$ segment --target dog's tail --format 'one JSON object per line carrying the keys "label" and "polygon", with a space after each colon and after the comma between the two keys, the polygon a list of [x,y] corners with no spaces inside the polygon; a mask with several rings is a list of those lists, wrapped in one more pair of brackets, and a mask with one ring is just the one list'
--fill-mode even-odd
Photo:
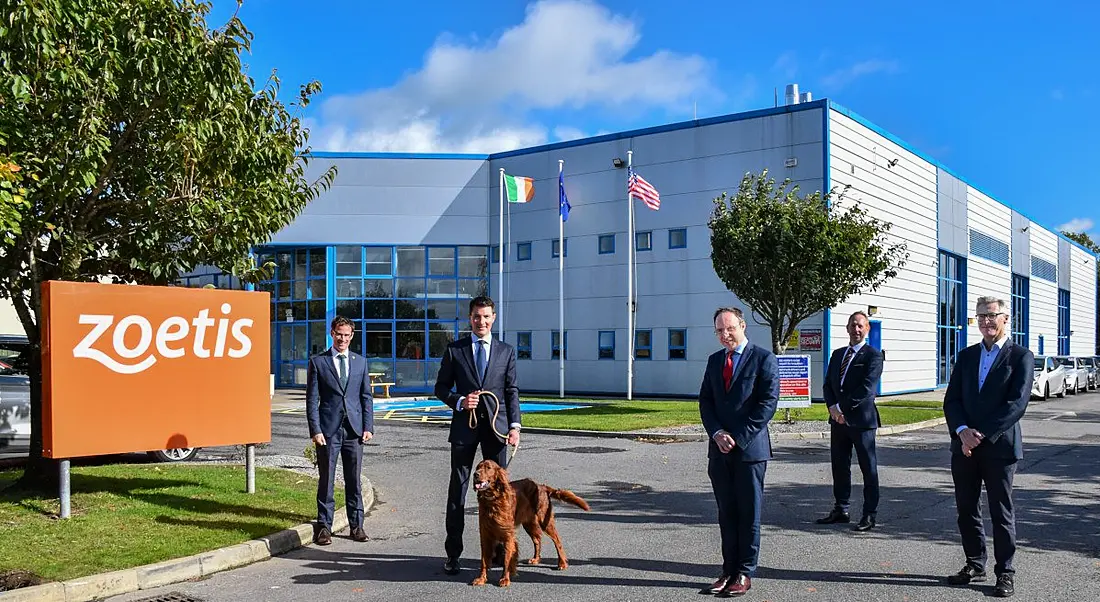
{"label": "dog's tail", "polygon": [[547,492],[550,498],[559,500],[581,508],[587,512],[591,509],[586,501],[569,490],[557,489],[547,486]]}

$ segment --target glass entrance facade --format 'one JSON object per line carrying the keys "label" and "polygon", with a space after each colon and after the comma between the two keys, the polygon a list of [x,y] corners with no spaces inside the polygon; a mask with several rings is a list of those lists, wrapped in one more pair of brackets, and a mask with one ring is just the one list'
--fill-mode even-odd
{"label": "glass entrance facade", "polygon": [[937,384],[946,385],[949,381],[957,354],[965,345],[965,301],[966,296],[965,285],[965,260],[955,255],[940,250],[939,255],[937,295],[938,299],[937,350]]}
{"label": "glass entrance facade", "polygon": [[279,387],[305,386],[307,357],[323,351],[329,347],[328,325],[337,314],[353,320],[357,328],[351,349],[367,358],[370,371],[376,381],[394,383],[393,389],[400,392],[422,392],[432,389],[445,346],[468,329],[468,303],[474,297],[488,293],[488,246],[362,246],[356,245],[301,248],[265,248],[257,251],[259,262],[274,261],[276,266],[272,279],[259,284],[257,289],[271,292],[272,346],[273,371]]}

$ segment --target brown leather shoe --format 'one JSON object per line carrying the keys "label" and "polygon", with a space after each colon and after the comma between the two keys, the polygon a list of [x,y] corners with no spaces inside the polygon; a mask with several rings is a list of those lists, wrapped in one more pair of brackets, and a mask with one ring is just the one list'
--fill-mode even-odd
{"label": "brown leather shoe", "polygon": [[744,595],[751,589],[751,579],[745,575],[741,574],[729,582],[716,596],[721,598],[736,597]]}
{"label": "brown leather shoe", "polygon": [[699,593],[709,595],[718,594],[726,585],[730,581],[731,577],[730,575],[722,575],[710,585],[701,589]]}
{"label": "brown leather shoe", "polygon": [[315,534],[314,538],[314,542],[319,545],[323,546],[331,544],[331,532],[329,528],[325,527],[321,527],[319,531]]}
{"label": "brown leather shoe", "polygon": [[350,536],[354,541],[360,542],[364,542],[368,540],[368,537],[363,527],[359,526],[351,529]]}

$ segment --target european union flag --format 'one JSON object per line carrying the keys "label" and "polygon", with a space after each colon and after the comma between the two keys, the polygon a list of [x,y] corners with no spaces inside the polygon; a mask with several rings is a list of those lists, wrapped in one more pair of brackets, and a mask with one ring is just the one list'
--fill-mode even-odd
{"label": "european union flag", "polygon": [[563,222],[568,220],[569,214],[571,207],[564,189],[563,173],[559,172],[559,211]]}

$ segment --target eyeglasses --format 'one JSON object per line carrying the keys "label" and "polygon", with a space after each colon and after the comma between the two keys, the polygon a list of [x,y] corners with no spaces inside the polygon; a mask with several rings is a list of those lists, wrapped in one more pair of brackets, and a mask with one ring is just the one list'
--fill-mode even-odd
{"label": "eyeglasses", "polygon": [[977,318],[980,320],[990,321],[994,321],[999,316],[1006,316],[1009,314],[1001,312],[1003,313],[985,313],[977,314]]}
{"label": "eyeglasses", "polygon": [[734,327],[729,327],[724,329],[715,329],[714,331],[715,335],[720,336],[724,334],[728,334],[733,335],[738,329]]}

